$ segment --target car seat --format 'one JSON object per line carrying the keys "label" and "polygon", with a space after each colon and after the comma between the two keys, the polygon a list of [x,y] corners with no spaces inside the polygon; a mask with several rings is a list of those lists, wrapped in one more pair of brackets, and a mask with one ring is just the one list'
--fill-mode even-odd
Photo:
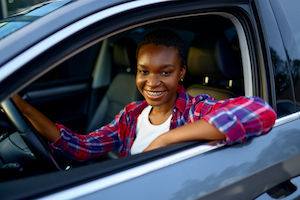
{"label": "car seat", "polygon": [[120,111],[128,104],[134,101],[141,100],[142,97],[138,90],[136,86],[135,79],[135,72],[136,64],[135,53],[137,45],[132,39],[128,38],[122,38],[115,42],[113,48],[113,61],[114,67],[118,73],[114,78],[96,110],[87,128],[86,132],[88,133],[104,125],[109,124]]}
{"label": "car seat", "polygon": [[[206,93],[210,95],[219,100],[224,99],[230,98],[238,95],[238,96],[243,94],[243,87],[234,87],[233,80],[237,82],[242,83],[242,68],[238,57],[232,46],[224,34],[220,33],[216,33],[212,34],[204,34],[196,36],[191,43],[188,55],[188,70],[191,75],[190,77],[193,81],[196,79],[198,80],[196,84],[193,84],[187,88],[187,92],[192,96],[195,96],[199,94]],[[201,82],[199,84],[199,77],[201,78]]]}

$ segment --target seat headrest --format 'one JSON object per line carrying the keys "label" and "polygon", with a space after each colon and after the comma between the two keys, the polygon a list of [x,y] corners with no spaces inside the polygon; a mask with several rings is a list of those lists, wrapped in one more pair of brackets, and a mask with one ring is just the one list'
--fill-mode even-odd
{"label": "seat headrest", "polygon": [[115,65],[119,68],[128,69],[128,68],[133,69],[137,68],[136,67],[136,60],[135,55],[137,47],[137,45],[133,39],[127,38],[123,38],[118,40],[114,43],[113,52],[113,61]]}
{"label": "seat headrest", "polygon": [[188,69],[191,74],[202,77],[206,76],[214,78],[223,79],[238,79],[242,78],[242,70],[237,56],[227,38],[222,34],[217,33],[215,34],[206,34],[196,36],[191,43],[188,56]]}

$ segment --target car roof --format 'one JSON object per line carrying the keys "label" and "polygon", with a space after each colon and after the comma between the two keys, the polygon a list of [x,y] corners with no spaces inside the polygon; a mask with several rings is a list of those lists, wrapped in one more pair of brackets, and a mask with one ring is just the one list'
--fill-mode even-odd
{"label": "car roof", "polygon": [[22,28],[21,31],[17,31],[0,41],[1,45],[0,52],[0,66],[31,46],[60,29],[70,24],[91,14],[109,7],[116,5],[121,4],[129,1],[121,0],[97,1],[97,3],[93,0],[74,0],[67,5],[62,7],[47,15],[42,17],[35,21]]}
{"label": "car roof", "polygon": [[[121,0],[99,1],[95,2],[94,0],[71,0],[71,3],[58,9],[35,21],[22,28],[21,31],[16,31],[15,33],[8,36],[0,41],[0,56],[0,67],[14,57],[43,39],[66,26],[89,15],[113,6],[133,1],[131,0]],[[226,3],[237,2],[237,0],[215,0],[216,3]],[[238,2],[243,3],[249,3],[250,0],[238,0]],[[168,1],[173,1],[171,0],[161,0],[161,2]],[[143,1],[148,1],[153,2],[149,0],[140,0]],[[160,1],[153,1],[155,3]]]}

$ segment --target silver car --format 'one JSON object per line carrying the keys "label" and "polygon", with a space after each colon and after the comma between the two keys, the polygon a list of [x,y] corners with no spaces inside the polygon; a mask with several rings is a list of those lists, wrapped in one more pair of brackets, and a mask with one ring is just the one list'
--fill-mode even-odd
{"label": "silver car", "polygon": [[[0,99],[2,110],[0,117],[0,199],[175,199],[295,199],[300,198],[300,99],[300,32],[299,19],[300,1],[296,0],[151,0],[128,1],[120,0],[101,1],[93,0],[52,0],[38,5],[19,14],[0,21]],[[244,143],[228,146],[211,141],[197,141],[182,143],[140,154],[117,159],[117,153],[113,151],[96,159],[81,163],[69,160],[52,152],[47,143],[22,115],[9,97],[17,91],[29,103],[38,109],[54,122],[64,124],[76,132],[84,134],[109,122],[128,103],[141,99],[135,84],[135,49],[142,37],[152,30],[159,28],[168,28],[179,34],[183,39],[189,52],[195,47],[195,38],[203,41],[197,47],[198,54],[207,53],[218,71],[209,72],[203,63],[194,63],[191,58],[187,66],[199,65],[203,74],[188,72],[184,85],[191,95],[196,95],[201,91],[221,99],[243,95],[261,97],[276,110],[278,118],[274,127],[268,134],[248,141]]]}

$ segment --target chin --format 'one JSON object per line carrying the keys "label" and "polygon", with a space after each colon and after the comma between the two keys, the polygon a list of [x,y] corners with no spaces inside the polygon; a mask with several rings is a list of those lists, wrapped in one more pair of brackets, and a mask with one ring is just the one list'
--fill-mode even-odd
{"label": "chin", "polygon": [[162,105],[153,105],[147,104],[153,107],[160,107]]}
{"label": "chin", "polygon": [[146,100],[148,105],[152,106],[153,107],[160,107],[163,103],[152,101],[154,100]]}

